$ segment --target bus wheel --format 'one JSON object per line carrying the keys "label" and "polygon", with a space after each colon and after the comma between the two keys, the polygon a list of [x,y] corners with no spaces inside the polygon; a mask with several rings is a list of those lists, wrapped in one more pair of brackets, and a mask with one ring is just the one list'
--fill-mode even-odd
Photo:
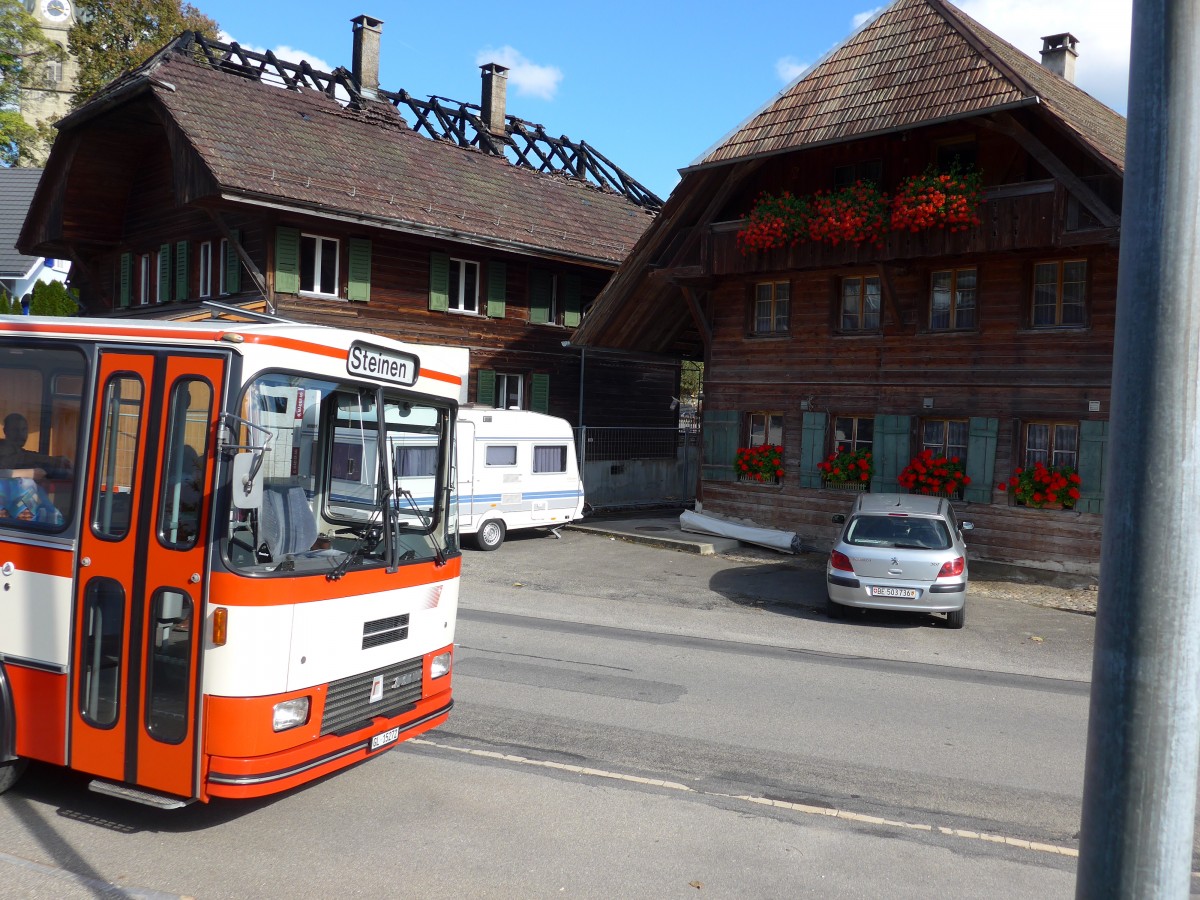
{"label": "bus wheel", "polygon": [[28,764],[28,760],[21,758],[0,763],[0,794],[4,793],[18,781]]}
{"label": "bus wheel", "polygon": [[503,521],[499,519],[492,519],[487,521],[480,527],[475,536],[475,543],[479,550],[490,551],[498,549],[505,539],[506,529]]}

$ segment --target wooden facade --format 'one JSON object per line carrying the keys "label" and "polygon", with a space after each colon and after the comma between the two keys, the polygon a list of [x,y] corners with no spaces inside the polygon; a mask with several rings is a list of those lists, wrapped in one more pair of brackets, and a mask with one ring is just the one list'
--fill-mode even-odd
{"label": "wooden facade", "polygon": [[[958,516],[975,524],[968,544],[977,558],[1087,574],[1098,573],[1118,265],[1121,163],[1106,152],[1123,138],[1123,121],[1065,82],[1044,88],[1054,101],[1093,118],[1095,135],[1081,134],[1034,102],[1013,107],[1004,84],[1024,90],[1047,75],[991,48],[986,32],[940,0],[900,0],[685,176],[661,214],[601,297],[579,337],[583,343],[649,349],[686,345],[705,361],[702,481],[698,493],[704,513],[798,533],[809,543],[831,544],[837,534],[830,515],[847,510],[855,494],[827,481],[818,465],[839,447],[870,449],[875,473],[862,489],[903,492],[897,476],[940,432],[942,453],[959,457],[972,481],[954,500]],[[769,250],[743,253],[736,240],[760,194],[804,196],[835,189],[850,173],[869,171],[880,189],[892,194],[906,177],[947,169],[947,147],[981,173],[984,197],[977,224],[965,230],[887,231],[879,242],[835,245],[807,240]],[[883,121],[861,122],[847,98],[843,123],[826,107],[817,125],[807,120],[825,95],[805,105],[805,81],[839,73],[839,83],[853,82],[857,65],[866,92],[891,79],[901,86],[887,97],[929,90],[906,67],[928,72],[912,29],[934,20],[943,31],[931,52],[961,46],[994,72],[1003,108],[963,108],[953,117],[921,122],[919,105],[902,128]],[[1058,439],[1050,457],[1077,470],[1079,498],[1070,510],[1020,506],[1000,484],[1040,455],[1043,433]],[[1034,314],[1035,278],[1065,271],[1084,299],[1079,321],[1044,322]],[[784,457],[783,476],[766,482],[739,480],[735,451],[762,441],[763,423],[773,423]],[[960,278],[970,286],[971,314],[950,320],[933,314],[933,287]],[[879,297],[878,319],[844,317],[843,300],[867,284]],[[810,143],[792,136],[810,131],[823,138]],[[824,139],[841,124],[844,138]]]}
{"label": "wooden facade", "polygon": [[[251,55],[238,49],[239,68],[231,71],[232,48],[209,42],[199,46],[186,36],[64,121],[22,235],[22,245],[73,260],[72,282],[89,314],[165,318],[208,316],[203,300],[422,343],[466,346],[471,352],[471,378],[464,400],[489,405],[518,405],[588,425],[667,426],[675,424],[670,400],[679,393],[679,362],[670,356],[628,352],[583,357],[571,341],[581,318],[654,214],[658,200],[614,167],[630,194],[583,179],[584,173],[540,171],[407,127],[391,102],[354,96],[349,106],[297,79],[292,91],[270,85],[244,64]],[[535,147],[522,120],[507,117],[528,157]],[[484,125],[466,104],[456,131]],[[279,71],[323,75],[272,60]],[[355,82],[339,74],[338,89],[356,91]],[[488,143],[504,148],[505,135],[488,132]]]}

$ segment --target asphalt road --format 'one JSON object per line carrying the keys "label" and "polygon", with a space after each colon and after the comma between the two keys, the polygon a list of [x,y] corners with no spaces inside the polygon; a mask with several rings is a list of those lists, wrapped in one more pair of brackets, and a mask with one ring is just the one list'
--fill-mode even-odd
{"label": "asphalt road", "polygon": [[456,708],[448,725],[368,763],[282,797],[161,812],[90,794],[79,777],[39,767],[0,801],[0,896],[5,897],[705,897],[1069,897],[1073,891],[1093,619],[987,597],[972,598],[966,629],[954,632],[931,618],[868,614],[833,623],[824,618],[819,572],[803,559],[732,560],[677,553],[569,531],[562,538],[513,536],[497,553],[466,553],[455,671]]}

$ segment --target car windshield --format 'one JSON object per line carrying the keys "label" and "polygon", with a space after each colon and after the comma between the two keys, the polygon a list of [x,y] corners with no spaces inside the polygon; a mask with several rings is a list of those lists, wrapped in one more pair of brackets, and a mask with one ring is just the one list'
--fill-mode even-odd
{"label": "car windshield", "polygon": [[897,548],[940,550],[948,549],[951,545],[950,531],[945,522],[939,519],[887,514],[889,515],[860,515],[853,518],[846,530],[844,541],[848,544],[859,546],[883,546]]}

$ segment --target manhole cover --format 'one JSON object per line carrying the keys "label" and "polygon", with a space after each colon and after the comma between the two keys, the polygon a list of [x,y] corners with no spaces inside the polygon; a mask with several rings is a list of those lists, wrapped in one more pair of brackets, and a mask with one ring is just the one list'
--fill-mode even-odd
{"label": "manhole cover", "polygon": [[667,527],[650,525],[638,526],[634,530],[651,532],[654,531],[665,531],[669,530]]}

